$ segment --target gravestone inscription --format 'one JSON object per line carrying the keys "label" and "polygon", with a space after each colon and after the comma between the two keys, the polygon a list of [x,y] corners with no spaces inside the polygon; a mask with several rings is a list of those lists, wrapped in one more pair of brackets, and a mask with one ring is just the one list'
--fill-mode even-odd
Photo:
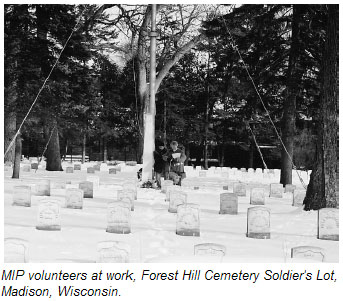
{"label": "gravestone inscription", "polygon": [[13,200],[12,204],[16,206],[32,207],[31,206],[31,187],[29,186],[14,186],[13,193]]}
{"label": "gravestone inscription", "polygon": [[107,227],[106,232],[113,233],[122,234],[126,234],[131,233],[131,205],[126,202],[121,202],[117,201],[117,202],[110,203],[108,204],[107,213]]}
{"label": "gravestone inscription", "polygon": [[117,241],[105,241],[103,242],[99,242],[97,246],[97,263],[128,263],[129,261],[129,257],[130,249],[129,245],[123,242]]}
{"label": "gravestone inscription", "polygon": [[57,200],[44,200],[39,204],[38,211],[38,219],[36,227],[37,230],[56,231],[60,231],[61,229],[60,205]]}
{"label": "gravestone inscription", "polygon": [[270,209],[262,206],[255,206],[257,207],[252,207],[248,208],[247,217],[247,237],[261,239],[269,239],[270,237]]}
{"label": "gravestone inscription", "polygon": [[220,209],[219,214],[226,214],[237,215],[238,213],[238,198],[236,194],[234,193],[224,193],[220,194]]}
{"label": "gravestone inscription", "polygon": [[200,236],[200,226],[199,209],[199,205],[190,203],[186,204],[180,205],[177,206],[177,212],[176,233],[177,235],[186,236]]}

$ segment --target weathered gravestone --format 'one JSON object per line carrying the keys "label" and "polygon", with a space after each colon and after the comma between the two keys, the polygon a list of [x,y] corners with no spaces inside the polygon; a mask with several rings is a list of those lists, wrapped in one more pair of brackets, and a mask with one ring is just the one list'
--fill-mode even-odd
{"label": "weathered gravestone", "polygon": [[36,170],[38,169],[38,163],[31,163],[31,169]]}
{"label": "weathered gravestone", "polygon": [[229,188],[229,186],[227,185],[223,185],[222,189],[224,190],[228,190]]}
{"label": "weathered gravestone", "polygon": [[74,164],[74,170],[77,171],[81,171],[81,164]]}
{"label": "weathered gravestone", "polygon": [[93,166],[94,170],[96,171],[100,171],[101,165],[99,164],[97,164]]}
{"label": "weathered gravestone", "polygon": [[93,182],[88,181],[84,181],[79,183],[79,189],[83,190],[84,196],[82,197],[87,198],[93,198]]}
{"label": "weathered gravestone", "polygon": [[31,170],[31,165],[29,164],[24,164],[21,169],[23,172],[30,172]]}
{"label": "weathered gravestone", "polygon": [[220,194],[220,209],[219,214],[226,214],[237,215],[238,213],[238,198],[236,194],[234,193],[224,193]]}
{"label": "weathered gravestone", "polygon": [[237,183],[233,183],[233,193],[234,193],[238,196],[246,196],[246,187],[245,183],[235,182]]}
{"label": "weathered gravestone", "polygon": [[187,200],[187,194],[184,192],[176,190],[171,190],[169,193],[169,205],[168,212],[173,213],[177,213],[177,206],[179,205],[186,204]]}
{"label": "weathered gravestone", "polygon": [[66,168],[66,173],[73,173],[74,172],[74,168],[70,166],[69,166],[67,167]]}
{"label": "weathered gravestone", "polygon": [[270,210],[271,209],[260,206],[255,206],[257,207],[252,207],[248,208],[247,217],[247,237],[261,239],[270,239]]}
{"label": "weathered gravestone", "polygon": [[170,195],[171,191],[179,191],[181,190],[181,186],[177,185],[173,185],[169,186],[166,186],[166,197],[165,201],[168,202],[170,201]]}
{"label": "weathered gravestone", "polygon": [[223,172],[220,172],[221,177],[224,178],[229,178],[229,172],[225,171],[221,171]]}
{"label": "weathered gravestone", "polygon": [[203,244],[198,244],[194,246],[194,255],[203,256],[225,256],[226,254],[226,248],[224,245],[213,243],[201,243]]}
{"label": "weathered gravestone", "polygon": [[318,239],[339,241],[339,209],[335,208],[323,208],[318,210]]}
{"label": "weathered gravestone", "polygon": [[293,201],[292,206],[298,207],[302,207],[303,206],[303,202],[306,195],[306,190],[294,190],[293,193]]}
{"label": "weathered gravestone", "polygon": [[116,168],[109,168],[109,174],[116,174],[117,170]]}
{"label": "weathered gravestone", "polygon": [[128,263],[129,261],[129,257],[130,249],[129,245],[123,242],[115,241],[105,241],[103,242],[99,242],[97,246],[97,263]]}
{"label": "weathered gravestone", "polygon": [[117,193],[117,197],[118,201],[120,201],[126,203],[130,205],[131,211],[134,211],[134,206],[135,192],[132,190],[126,189],[122,189],[124,190],[118,190]]}
{"label": "weathered gravestone", "polygon": [[251,189],[250,198],[250,204],[253,205],[264,205],[265,203],[265,193],[264,188],[253,188]]}
{"label": "weathered gravestone", "polygon": [[13,198],[12,205],[19,206],[31,207],[31,187],[29,186],[14,186],[13,193]]}
{"label": "weathered gravestone", "polygon": [[285,189],[285,193],[293,193],[296,188],[296,186],[291,184],[286,184]]}
{"label": "weathered gravestone", "polygon": [[126,234],[131,233],[131,207],[129,203],[125,202],[114,202],[108,204],[107,215],[107,227],[106,232],[113,233],[122,234]]}
{"label": "weathered gravestone", "polygon": [[133,197],[134,195],[134,200],[137,200],[137,188],[135,180],[128,180],[124,182],[122,186],[123,186],[123,190],[128,190],[128,191],[130,190],[134,192]]}
{"label": "weathered gravestone", "polygon": [[87,169],[87,173],[95,173],[95,171],[93,167],[88,167]]}
{"label": "weathered gravestone", "polygon": [[24,240],[16,238],[5,238],[4,245],[4,262],[7,263],[26,263],[29,261],[28,246],[28,242]]}
{"label": "weathered gravestone", "polygon": [[291,258],[303,258],[307,260],[310,259],[312,259],[317,262],[323,262],[325,258],[325,250],[319,247],[309,246],[298,246],[296,247],[291,248]]}
{"label": "weathered gravestone", "polygon": [[44,200],[39,204],[38,211],[38,219],[36,227],[37,230],[56,231],[60,231],[61,229],[60,205],[58,201],[54,200]]}
{"label": "weathered gravestone", "polygon": [[98,176],[87,176],[86,180],[93,183],[93,189],[98,189],[100,184],[100,180]]}
{"label": "weathered gravestone", "polygon": [[187,204],[179,205],[178,204],[177,209],[176,233],[177,235],[186,236],[200,236],[200,228],[199,209],[199,205],[190,203]]}
{"label": "weathered gravestone", "polygon": [[51,184],[51,189],[66,189],[66,182],[61,182],[53,181]]}
{"label": "weathered gravestone", "polygon": [[50,196],[50,180],[42,180],[40,183],[36,184],[36,195],[39,196]]}
{"label": "weathered gravestone", "polygon": [[270,195],[268,196],[275,198],[281,198],[283,197],[283,193],[284,189],[282,184],[275,183],[271,183],[270,186]]}
{"label": "weathered gravestone", "polygon": [[206,171],[199,171],[199,177],[206,177],[207,173]]}
{"label": "weathered gravestone", "polygon": [[162,184],[161,187],[161,192],[166,193],[166,188],[167,186],[171,186],[173,185],[173,181],[171,180],[166,180],[161,183]]}
{"label": "weathered gravestone", "polygon": [[67,208],[76,209],[82,209],[83,207],[83,190],[79,189],[71,188],[67,189],[66,190],[66,206]]}

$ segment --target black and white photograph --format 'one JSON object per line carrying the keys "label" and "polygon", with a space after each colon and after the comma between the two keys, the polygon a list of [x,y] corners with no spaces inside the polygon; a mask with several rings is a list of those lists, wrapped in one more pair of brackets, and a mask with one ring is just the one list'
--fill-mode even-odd
{"label": "black and white photograph", "polygon": [[3,4],[3,99],[4,153],[3,229],[4,263],[238,263],[339,263],[339,4],[138,4],[95,4]]}

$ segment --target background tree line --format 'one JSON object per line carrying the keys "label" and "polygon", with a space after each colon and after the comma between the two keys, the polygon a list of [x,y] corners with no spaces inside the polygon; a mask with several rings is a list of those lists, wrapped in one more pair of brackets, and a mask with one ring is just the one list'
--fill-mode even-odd
{"label": "background tree line", "polygon": [[[206,169],[211,163],[207,159],[217,159],[219,166],[264,167],[252,135],[260,145],[270,147],[261,149],[268,168],[282,168],[281,184],[291,183],[292,158],[297,168],[312,169],[314,161],[322,110],[320,103],[323,78],[323,59],[327,32],[329,5],[230,5],[158,5],[158,34],[155,135],[166,142],[175,139],[181,142],[188,157],[194,159]],[[120,154],[130,152],[125,159],[141,161],[144,125],[143,114],[149,100],[148,94],[150,6],[138,5],[24,5],[5,5],[5,151],[8,146],[75,25],[79,21],[60,59],[10,151],[5,155],[5,161],[14,161],[15,155],[39,156],[49,141],[46,153],[48,170],[61,170],[61,158],[68,153],[90,155],[99,160],[118,159],[112,149],[121,150]],[[274,123],[286,148],[286,153],[270,122],[270,118]],[[114,55],[120,55],[122,59],[114,59]],[[256,89],[264,103],[264,108]]]}

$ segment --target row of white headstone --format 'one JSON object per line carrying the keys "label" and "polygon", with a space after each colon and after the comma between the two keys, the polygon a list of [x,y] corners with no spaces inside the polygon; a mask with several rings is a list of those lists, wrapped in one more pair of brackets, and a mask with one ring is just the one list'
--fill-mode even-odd
{"label": "row of white headstone", "polygon": [[[97,244],[97,254],[96,263],[126,263],[130,262],[130,256],[131,250],[130,245],[121,241],[102,241]],[[29,262],[29,243],[25,240],[14,238],[6,238],[4,245],[5,256],[4,261],[6,263],[25,263]],[[304,246],[300,246],[292,247],[290,257],[293,259],[307,260],[319,262],[325,262],[325,250],[322,248],[314,246]],[[194,256],[215,256],[221,258],[228,255],[226,246],[221,244],[213,243],[202,243],[194,245]]]}

